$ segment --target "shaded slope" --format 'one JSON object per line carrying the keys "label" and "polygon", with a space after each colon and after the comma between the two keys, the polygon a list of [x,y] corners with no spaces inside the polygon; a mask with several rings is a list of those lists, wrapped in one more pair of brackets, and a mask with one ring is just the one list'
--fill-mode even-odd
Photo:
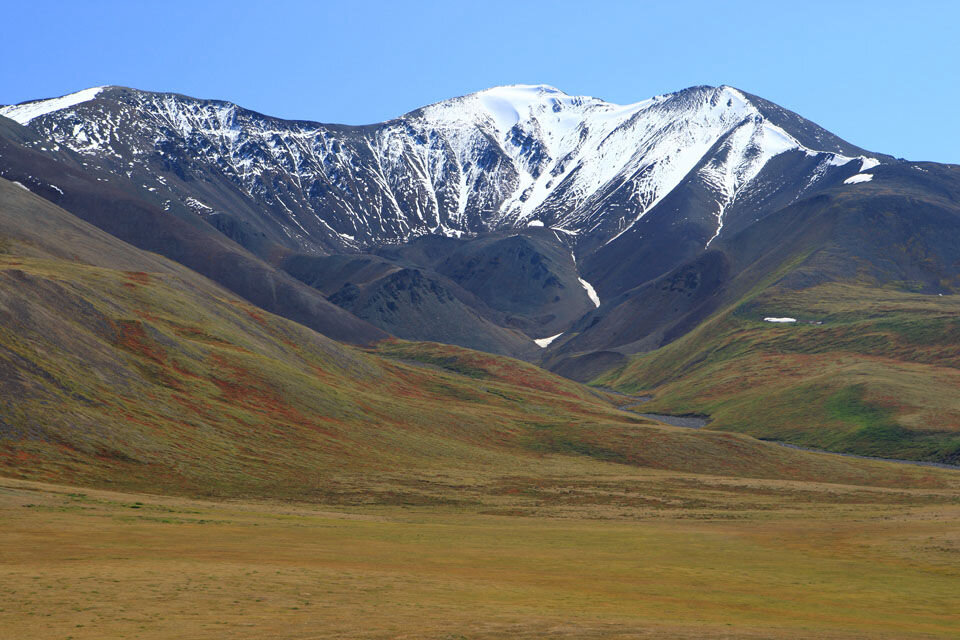
{"label": "shaded slope", "polygon": [[283,269],[301,281],[322,291],[331,301],[396,336],[407,339],[439,341],[532,360],[539,358],[541,350],[532,340],[553,336],[566,330],[588,310],[595,308],[580,278],[572,252],[553,231],[533,228],[518,231],[489,233],[462,239],[427,236],[402,245],[382,247],[373,254],[318,256],[287,254],[279,261]]}
{"label": "shaded slope", "polygon": [[567,329],[572,322],[594,307],[584,287],[580,282],[576,264],[570,250],[563,245],[552,231],[529,230],[485,236],[464,244],[436,264],[436,269],[479,297],[490,307],[506,314],[506,322],[535,338],[551,336]]}
{"label": "shaded slope", "polygon": [[504,314],[489,308],[483,301],[448,278],[428,268],[412,266],[408,261],[394,261],[375,255],[338,255],[322,257],[299,254],[285,257],[281,264],[284,270],[301,281],[320,290],[332,303],[402,339],[443,342],[531,360],[539,356],[539,350],[528,337],[508,327]]}

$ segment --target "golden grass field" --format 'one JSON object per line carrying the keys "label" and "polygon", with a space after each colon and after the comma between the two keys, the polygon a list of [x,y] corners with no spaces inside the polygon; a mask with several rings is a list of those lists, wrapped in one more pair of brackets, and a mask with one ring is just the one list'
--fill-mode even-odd
{"label": "golden grass field", "polygon": [[[425,474],[405,481],[463,501],[456,505],[328,506],[276,501],[210,501],[76,488],[8,478],[0,482],[0,639],[156,638],[433,638],[437,639],[546,638],[957,638],[960,630],[960,472],[909,467],[921,488],[899,489],[780,480],[740,479],[650,470],[559,457],[545,460],[529,476]],[[403,478],[382,478],[384,485],[403,486]]]}

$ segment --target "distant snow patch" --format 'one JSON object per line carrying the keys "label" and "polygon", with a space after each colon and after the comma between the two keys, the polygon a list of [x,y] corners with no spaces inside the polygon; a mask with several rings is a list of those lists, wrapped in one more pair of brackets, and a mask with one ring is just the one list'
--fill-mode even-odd
{"label": "distant snow patch", "polygon": [[31,190],[30,189],[21,183],[17,181],[13,181],[13,184],[29,192]]}
{"label": "distant snow patch", "polygon": [[862,163],[860,169],[861,173],[868,171],[868,170],[880,165],[880,161],[874,158],[869,158],[861,156]]}
{"label": "distant snow patch", "polygon": [[532,220],[526,225],[529,227],[544,227],[544,223],[542,221],[538,220]]}
{"label": "distant snow patch", "polygon": [[765,317],[763,321],[774,323],[794,323],[798,321],[794,318],[784,317]]}
{"label": "distant snow patch", "polygon": [[541,348],[545,348],[555,340],[563,334],[562,332],[553,336],[539,339],[534,339],[534,342]]}
{"label": "distant snow patch", "polygon": [[206,210],[211,211],[214,209],[208,205],[197,199],[192,197],[188,197],[184,201],[186,205],[192,208],[200,210]]}
{"label": "distant snow patch", "polygon": [[0,114],[17,122],[22,125],[28,124],[31,120],[49,113],[71,107],[93,99],[106,87],[95,87],[57,98],[36,101],[0,108]]}
{"label": "distant snow patch", "polygon": [[579,281],[586,291],[587,294],[596,307],[599,307],[601,303],[600,299],[593,286],[589,283],[583,279],[578,277]]}
{"label": "distant snow patch", "polygon": [[874,176],[871,174],[859,173],[848,178],[844,180],[844,184],[854,184],[868,182],[872,180]]}

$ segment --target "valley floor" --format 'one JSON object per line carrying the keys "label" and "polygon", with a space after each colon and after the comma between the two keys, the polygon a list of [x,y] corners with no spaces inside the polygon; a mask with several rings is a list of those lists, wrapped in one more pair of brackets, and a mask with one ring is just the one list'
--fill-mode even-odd
{"label": "valley floor", "polygon": [[[943,638],[960,636],[960,473],[930,469],[929,488],[898,489],[776,480],[738,479],[615,467],[574,477],[449,477],[436,474],[396,483],[395,504],[322,506],[265,501],[212,501],[74,488],[0,477],[0,638],[250,638],[425,638],[438,639],[539,638]],[[420,492],[473,497],[428,505],[404,504],[403,482]]]}

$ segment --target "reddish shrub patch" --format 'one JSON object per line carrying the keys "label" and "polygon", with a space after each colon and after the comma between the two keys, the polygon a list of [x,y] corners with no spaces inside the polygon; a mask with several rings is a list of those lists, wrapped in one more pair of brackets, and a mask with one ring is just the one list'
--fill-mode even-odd
{"label": "reddish shrub patch", "polygon": [[129,351],[162,365],[166,362],[166,355],[160,347],[148,337],[140,321],[120,320],[118,324],[119,335],[118,340],[118,346]]}
{"label": "reddish shrub patch", "polygon": [[128,282],[137,284],[142,285],[147,285],[151,283],[151,279],[148,273],[142,272],[125,272],[125,275],[128,281]]}

